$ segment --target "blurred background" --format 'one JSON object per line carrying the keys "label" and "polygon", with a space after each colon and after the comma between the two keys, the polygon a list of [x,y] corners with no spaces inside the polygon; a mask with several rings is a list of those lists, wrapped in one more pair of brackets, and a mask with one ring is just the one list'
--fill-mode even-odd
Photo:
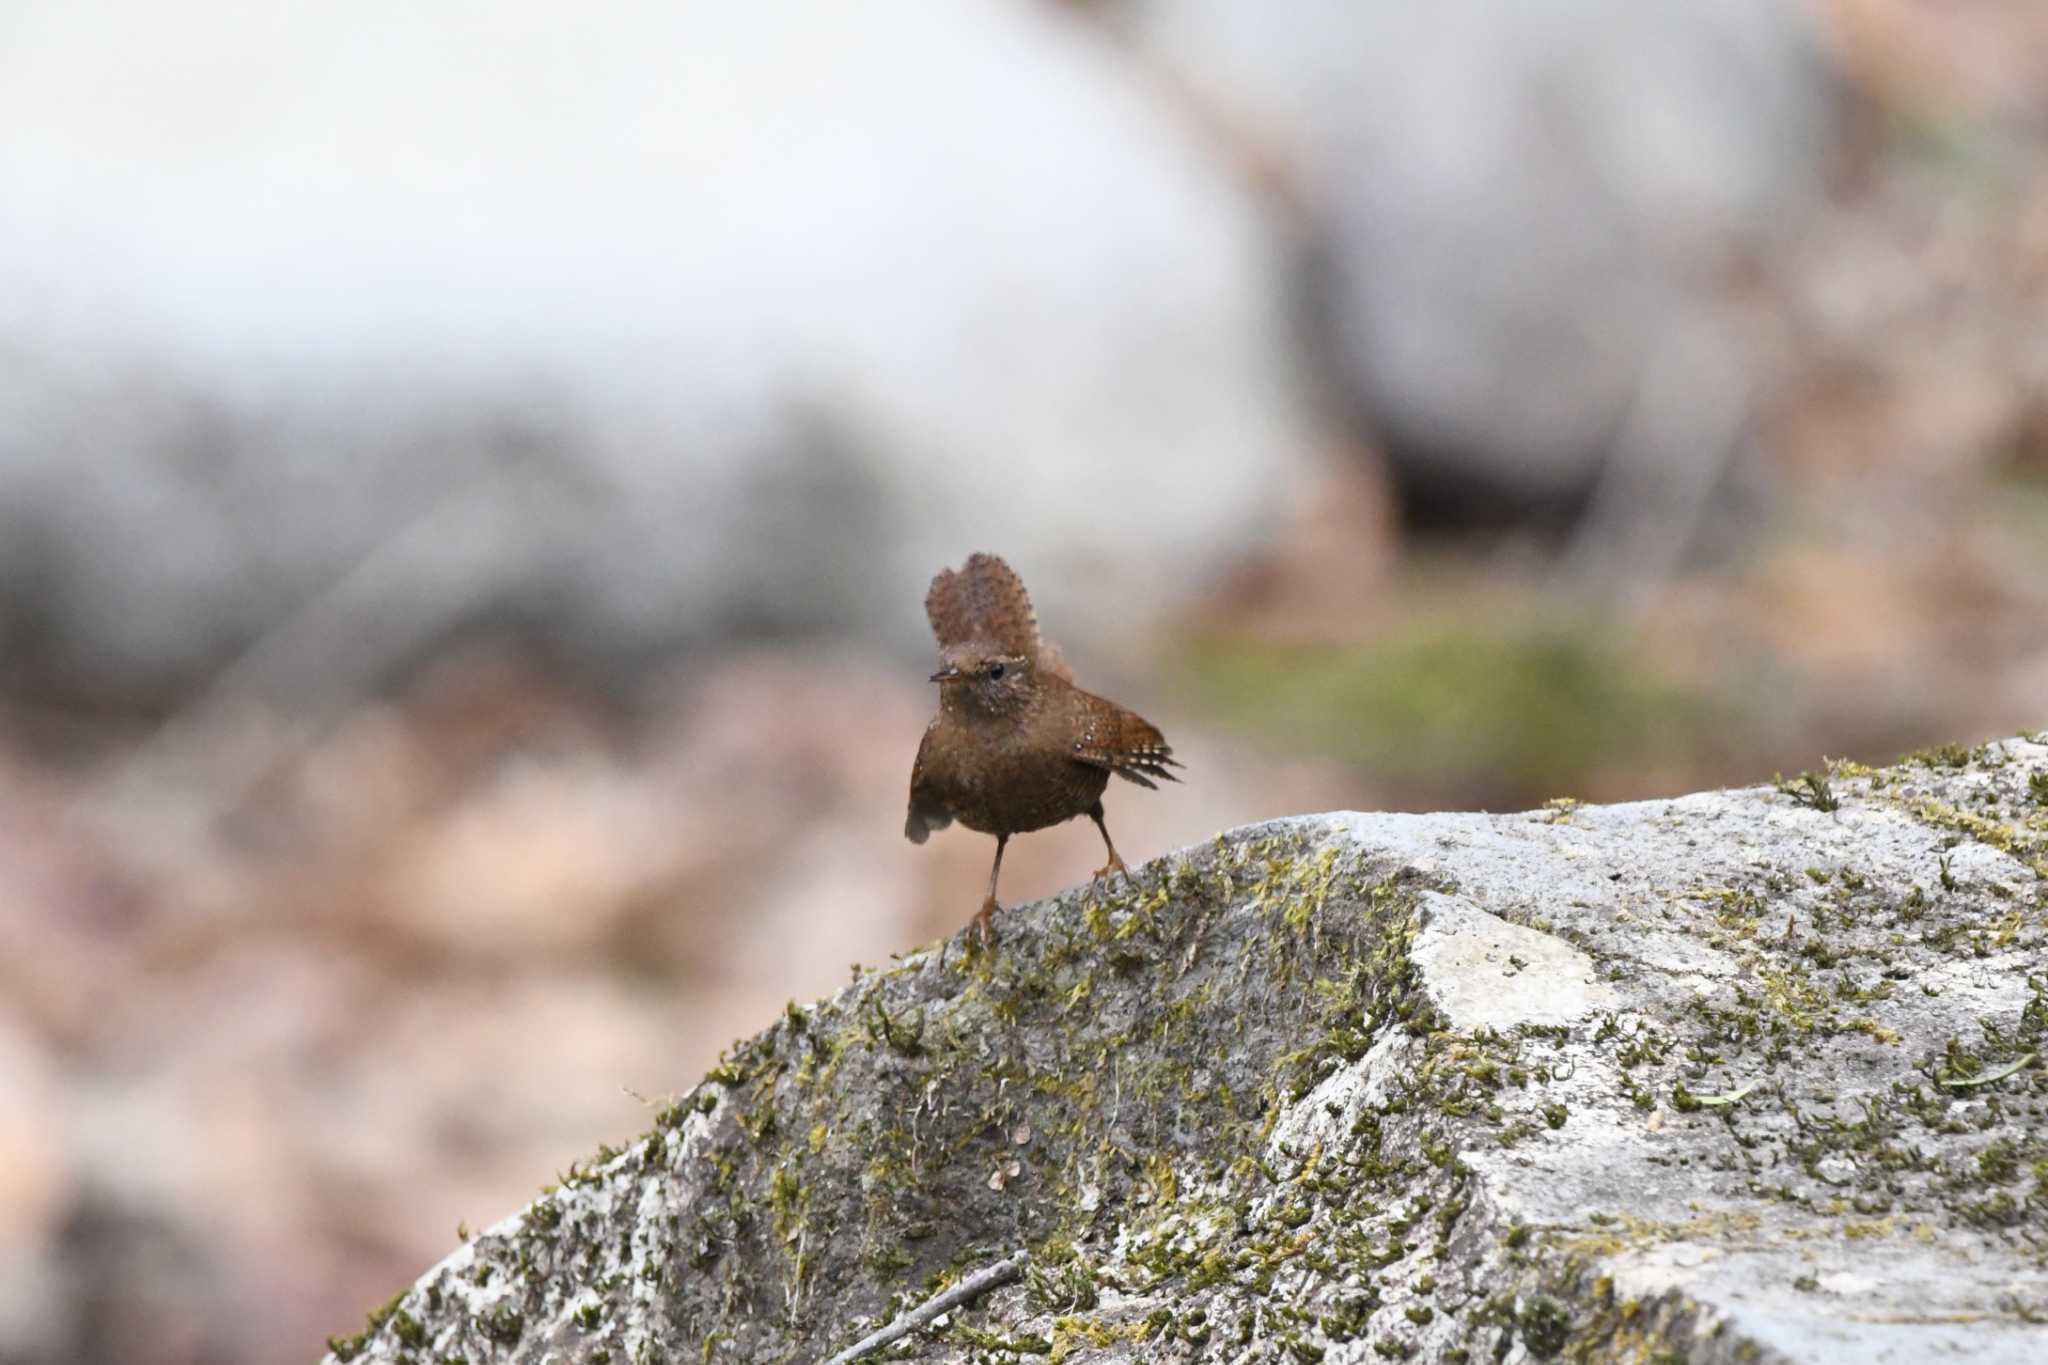
{"label": "blurred background", "polygon": [[[918,849],[900,837],[908,767],[934,700],[921,595],[933,571],[989,548],[1019,568],[1082,681],[1155,719],[1189,763],[1185,787],[1109,796],[1118,843],[1136,862],[1258,818],[1333,808],[1520,808],[1547,800],[1649,797],[2048,724],[2048,7],[2035,0],[1298,0],[1284,7],[1198,0],[538,4],[70,0],[0,9],[0,1361],[140,1365],[305,1360],[432,1261],[693,1082],[729,1040],[971,916],[993,846],[956,828]],[[1014,845],[1005,899],[1051,894],[1100,861],[1085,821]]]}

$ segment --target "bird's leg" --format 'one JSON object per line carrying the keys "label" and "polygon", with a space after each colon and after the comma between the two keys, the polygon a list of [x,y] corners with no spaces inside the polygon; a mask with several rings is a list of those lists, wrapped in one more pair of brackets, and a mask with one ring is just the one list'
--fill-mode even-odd
{"label": "bird's leg", "polygon": [[991,873],[988,895],[975,919],[984,949],[992,948],[994,940],[992,918],[998,907],[996,894],[1001,862],[1007,839],[1007,834],[1000,834]]}
{"label": "bird's leg", "polygon": [[1112,873],[1128,876],[1128,869],[1115,849],[1106,826],[1103,807],[1099,799],[1091,807],[1087,813],[1096,825],[1104,840],[1108,856],[1106,865],[1094,873],[1092,881],[1098,883]]}

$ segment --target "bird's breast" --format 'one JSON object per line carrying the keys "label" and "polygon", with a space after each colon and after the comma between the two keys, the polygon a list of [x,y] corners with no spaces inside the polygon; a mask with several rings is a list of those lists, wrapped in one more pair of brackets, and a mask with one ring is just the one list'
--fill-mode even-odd
{"label": "bird's breast", "polygon": [[1109,774],[1073,760],[1067,738],[1035,734],[1031,726],[950,725],[941,720],[926,767],[925,782],[964,826],[988,834],[1011,834],[1040,829],[1085,813],[1102,794]]}

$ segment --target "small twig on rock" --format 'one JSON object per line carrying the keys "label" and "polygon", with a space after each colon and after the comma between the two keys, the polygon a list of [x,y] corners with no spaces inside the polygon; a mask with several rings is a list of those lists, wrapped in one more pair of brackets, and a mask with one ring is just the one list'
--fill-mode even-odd
{"label": "small twig on rock", "polygon": [[826,1361],[824,1365],[848,1365],[924,1327],[943,1314],[1021,1276],[1029,1260],[1028,1253],[1020,1251],[1007,1259],[986,1268],[952,1286]]}
{"label": "small twig on rock", "polygon": [[1214,905],[1204,907],[1198,917],[1180,966],[1181,973],[1185,974],[1195,966],[1200,952],[1214,917]]}

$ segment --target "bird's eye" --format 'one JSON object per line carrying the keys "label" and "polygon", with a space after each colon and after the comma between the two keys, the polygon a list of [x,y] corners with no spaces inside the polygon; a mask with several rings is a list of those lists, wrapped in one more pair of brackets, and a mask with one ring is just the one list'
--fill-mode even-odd
{"label": "bird's eye", "polygon": [[988,676],[993,680],[1001,679],[1004,675],[1006,670],[1004,663],[999,662],[991,664],[988,671]]}

